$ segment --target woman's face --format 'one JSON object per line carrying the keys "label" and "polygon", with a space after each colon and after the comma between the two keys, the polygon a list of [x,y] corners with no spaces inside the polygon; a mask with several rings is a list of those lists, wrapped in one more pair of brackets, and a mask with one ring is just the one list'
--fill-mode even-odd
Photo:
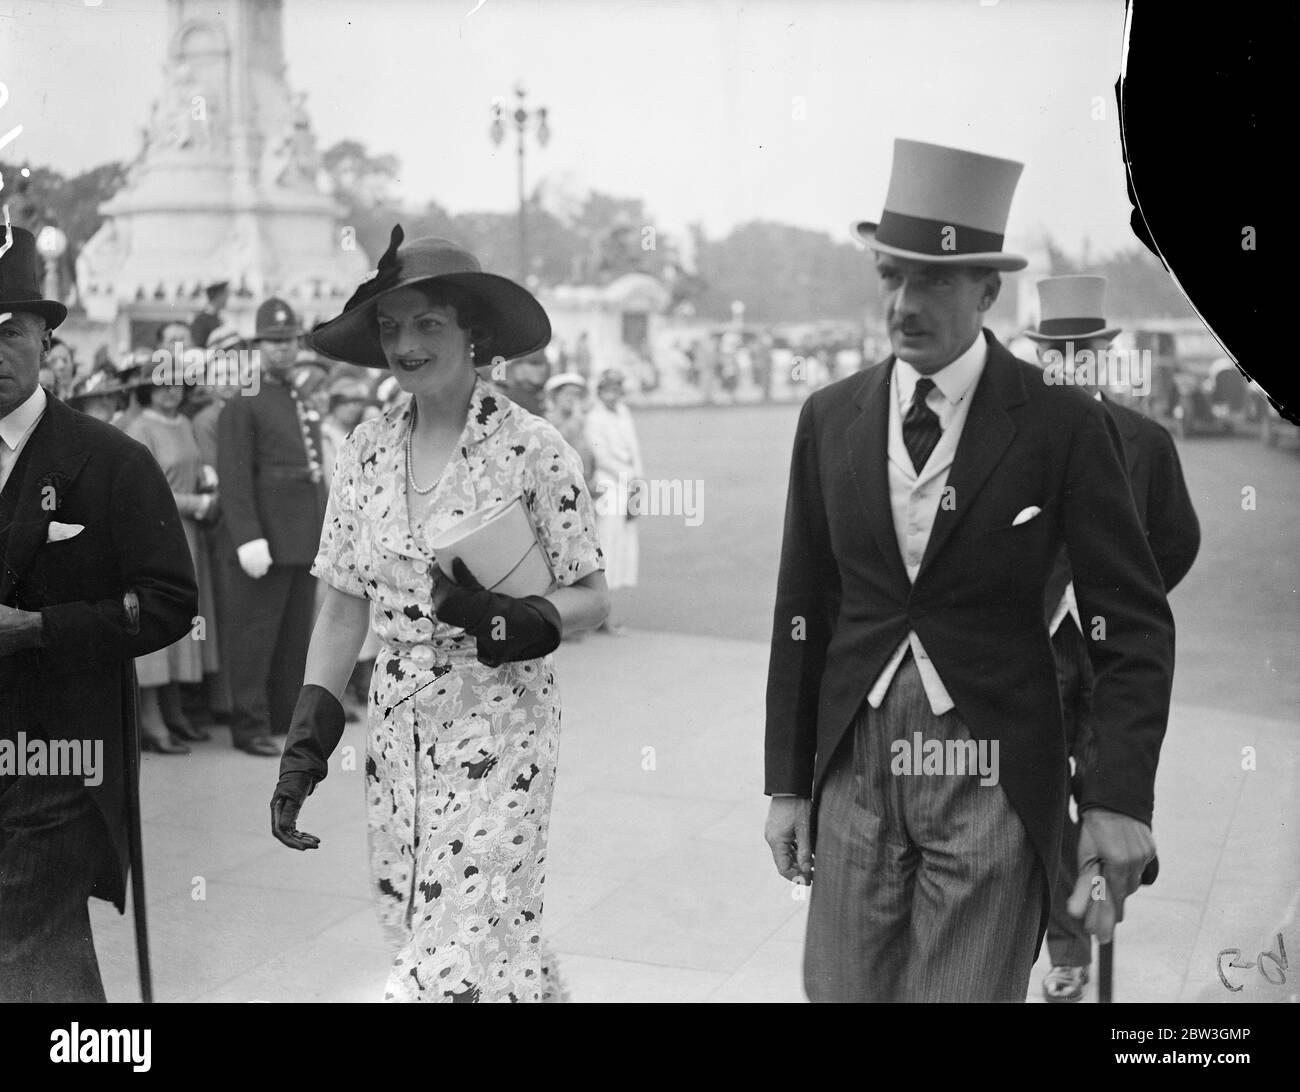
{"label": "woman's face", "polygon": [[554,391],[553,396],[554,402],[557,408],[563,415],[568,416],[574,414],[579,408],[583,399],[583,391],[575,385],[566,384]]}
{"label": "woman's face", "polygon": [[73,376],[74,367],[71,351],[66,344],[60,344],[51,348],[47,354],[46,363],[59,383],[65,385],[69,383]]}
{"label": "woman's face", "polygon": [[169,416],[177,412],[184,397],[185,389],[181,386],[166,385],[157,387],[153,390],[150,403],[151,407],[159,412]]}
{"label": "woman's face", "polygon": [[380,342],[393,374],[402,390],[415,394],[441,394],[457,387],[473,376],[469,332],[458,327],[455,308],[444,305],[431,304],[423,293],[412,288],[399,290],[383,297],[377,304],[377,319]]}
{"label": "woman's face", "polygon": [[622,398],[623,391],[621,386],[614,384],[607,384],[600,387],[598,391],[598,396],[605,406],[612,410],[616,408]]}

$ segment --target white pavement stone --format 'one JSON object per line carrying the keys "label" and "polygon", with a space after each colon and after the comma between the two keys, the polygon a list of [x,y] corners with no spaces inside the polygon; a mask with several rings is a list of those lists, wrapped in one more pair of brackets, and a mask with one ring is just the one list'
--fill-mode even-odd
{"label": "white pavement stone", "polygon": [[[564,705],[561,752],[550,844],[546,927],[574,1001],[800,1001],[805,907],[775,872],[763,837],[762,750],[766,644],[636,631],[623,640],[593,635],[560,650],[557,672]],[[145,756],[143,779],[148,896],[157,996],[168,1001],[378,1001],[389,963],[368,896],[360,726],[351,725],[341,747],[352,747],[353,769],[342,769],[342,749],[303,812],[302,827],[322,836],[321,849],[298,855],[272,841],[267,808],[277,764],[235,752],[222,731],[188,758]],[[1295,725],[1179,704],[1166,739],[1157,788],[1156,836],[1163,866],[1157,885],[1134,898],[1116,938],[1116,1000],[1295,1001],[1294,987],[1270,987],[1254,970],[1233,972],[1244,985],[1240,994],[1225,990],[1216,973],[1218,951],[1237,946],[1251,958],[1271,947],[1280,929],[1299,951],[1295,894],[1300,876],[1294,809],[1300,752]],[[131,921],[96,901],[92,916],[108,994],[113,1001],[138,999]],[[1027,993],[1036,1002],[1046,961],[1045,949]],[[1256,770],[1241,769],[1244,746],[1256,747]],[[203,878],[205,898],[194,899],[196,877]]]}

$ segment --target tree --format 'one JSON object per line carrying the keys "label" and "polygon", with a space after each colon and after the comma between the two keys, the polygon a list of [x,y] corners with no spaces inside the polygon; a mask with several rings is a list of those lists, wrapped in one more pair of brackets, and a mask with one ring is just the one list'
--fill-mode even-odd
{"label": "tree", "polygon": [[47,167],[29,166],[25,178],[19,165],[0,162],[0,176],[4,181],[4,189],[0,193],[0,203],[8,203],[11,222],[37,233],[45,225],[56,225],[68,237],[68,248],[60,263],[60,278],[65,285],[73,282],[76,259],[81,249],[104,221],[99,207],[111,198],[125,182],[125,168],[121,162],[106,163],[69,178]]}

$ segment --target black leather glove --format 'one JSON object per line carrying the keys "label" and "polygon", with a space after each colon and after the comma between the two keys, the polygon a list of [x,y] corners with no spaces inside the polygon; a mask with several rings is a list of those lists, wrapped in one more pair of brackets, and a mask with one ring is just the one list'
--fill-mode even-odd
{"label": "black leather glove", "polygon": [[296,823],[301,806],[316,784],[326,776],[329,758],[343,733],[346,719],[343,706],[330,692],[314,683],[302,688],[292,719],[281,761],[279,777],[271,802],[272,832],[275,838],[291,848],[302,850],[317,848],[320,843],[316,836],[297,830]]}
{"label": "black leather glove", "polygon": [[463,629],[476,639],[478,661],[489,667],[497,667],[504,663],[531,660],[547,655],[560,645],[562,625],[558,611],[550,601],[540,596],[518,598],[485,590],[460,558],[453,561],[453,573],[456,583],[450,587],[436,613],[440,621]]}

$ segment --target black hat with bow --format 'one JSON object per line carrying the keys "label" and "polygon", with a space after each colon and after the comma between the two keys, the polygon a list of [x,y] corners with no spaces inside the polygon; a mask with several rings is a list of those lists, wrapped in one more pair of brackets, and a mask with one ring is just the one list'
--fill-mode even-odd
{"label": "black hat with bow", "polygon": [[486,334],[475,339],[474,365],[489,365],[496,359],[510,360],[541,349],[551,340],[551,325],[543,307],[528,290],[506,277],[483,272],[476,256],[450,240],[428,236],[406,241],[400,224],[392,229],[389,246],[379,261],[375,273],[358,287],[339,316],[317,327],[307,338],[310,348],[333,358],[384,370],[389,366],[379,339],[375,307],[376,300],[398,289],[435,282],[453,285],[475,296],[488,314]]}

